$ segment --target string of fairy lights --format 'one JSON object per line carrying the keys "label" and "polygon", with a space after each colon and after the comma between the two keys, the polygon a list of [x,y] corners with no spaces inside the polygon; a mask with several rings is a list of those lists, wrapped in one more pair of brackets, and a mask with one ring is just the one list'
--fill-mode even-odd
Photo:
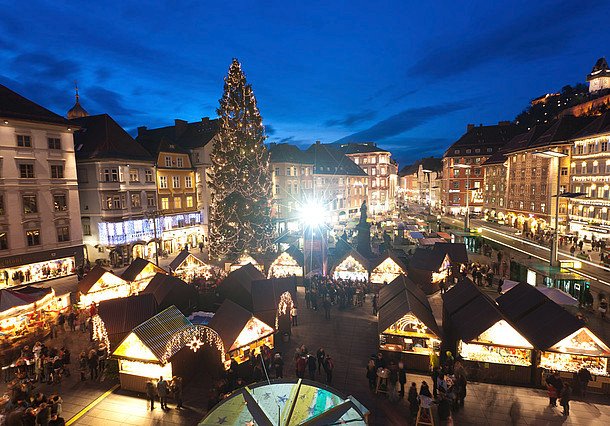
{"label": "string of fairy lights", "polygon": [[206,344],[218,350],[221,355],[221,361],[224,365],[226,361],[226,357],[225,348],[221,338],[216,331],[209,327],[204,325],[192,325],[175,334],[166,345],[164,353],[160,361],[163,363],[167,363],[171,357],[181,349],[186,346],[195,352]]}
{"label": "string of fairy lights", "polygon": [[238,60],[234,58],[225,81],[224,90],[217,113],[220,121],[219,141],[214,145],[211,155],[212,166],[209,172],[211,194],[210,213],[210,251],[213,258],[219,259],[236,257],[245,252],[265,252],[271,247],[273,230],[270,217],[272,193],[272,183],[269,152],[264,144],[265,136],[261,117],[251,85],[247,82]]}

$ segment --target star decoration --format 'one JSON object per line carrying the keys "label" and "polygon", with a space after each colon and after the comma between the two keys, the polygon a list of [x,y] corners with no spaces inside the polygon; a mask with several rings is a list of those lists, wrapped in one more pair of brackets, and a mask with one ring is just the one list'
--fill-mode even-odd
{"label": "star decoration", "polygon": [[255,425],[254,421],[248,421],[250,422],[246,422],[245,425],[246,426],[255,426]]}
{"label": "star decoration", "polygon": [[219,417],[218,420],[218,424],[222,424],[226,423],[227,420],[226,419],[227,417],[225,416],[223,417]]}
{"label": "star decoration", "polygon": [[286,403],[287,399],[288,399],[286,395],[282,395],[284,396],[279,396],[277,397],[278,401],[278,402],[285,403]]}
{"label": "star decoration", "polygon": [[311,416],[315,414],[316,412],[316,408],[317,407],[313,406],[308,409],[308,412],[310,416]]}
{"label": "star decoration", "polygon": [[193,352],[197,352],[197,350],[203,346],[203,342],[197,337],[193,337],[193,339],[185,345],[188,346]]}
{"label": "star decoration", "polygon": [[271,393],[267,392],[262,395],[264,395],[264,399],[267,400],[271,397]]}

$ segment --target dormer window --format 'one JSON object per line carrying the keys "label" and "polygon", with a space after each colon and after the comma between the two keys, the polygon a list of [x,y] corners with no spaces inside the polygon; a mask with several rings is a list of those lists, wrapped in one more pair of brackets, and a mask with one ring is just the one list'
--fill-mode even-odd
{"label": "dormer window", "polygon": [[172,160],[170,156],[165,156],[165,166],[167,167],[171,167],[172,165]]}

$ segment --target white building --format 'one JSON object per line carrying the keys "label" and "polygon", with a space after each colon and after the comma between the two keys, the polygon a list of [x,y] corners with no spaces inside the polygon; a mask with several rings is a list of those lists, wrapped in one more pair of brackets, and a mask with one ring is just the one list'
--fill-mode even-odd
{"label": "white building", "polygon": [[589,83],[589,93],[594,92],[606,89],[610,89],[610,70],[607,63],[606,59],[602,57],[598,59],[591,72],[586,78]]}
{"label": "white building", "polygon": [[21,96],[0,84],[0,288],[35,282],[73,274],[76,267],[83,264],[82,232],[81,227],[74,147],[71,125],[66,119]]}
{"label": "white building", "polygon": [[128,262],[135,257],[154,259],[155,249],[153,219],[146,214],[157,210],[157,197],[154,158],[107,114],[77,118],[70,121],[80,128],[74,135],[77,165],[83,235],[87,257],[92,262],[98,259],[109,259],[114,267]]}

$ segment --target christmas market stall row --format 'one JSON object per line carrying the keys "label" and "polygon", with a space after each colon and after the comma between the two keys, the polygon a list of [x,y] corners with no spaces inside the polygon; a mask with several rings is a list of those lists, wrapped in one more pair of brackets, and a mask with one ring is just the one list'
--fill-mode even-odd
{"label": "christmas market stall row", "polygon": [[427,298],[421,289],[406,276],[401,275],[389,284],[381,288],[379,294],[378,322],[379,332],[379,349],[389,355],[389,359],[401,360],[413,370],[425,372],[429,372],[430,356],[434,354],[438,355],[442,336]]}
{"label": "christmas market stall row", "polygon": [[388,252],[376,259],[370,260],[365,257],[357,251],[352,249],[348,251],[343,255],[338,258],[332,270],[332,274],[333,278],[346,280],[370,282],[374,284],[382,285],[390,282],[400,275],[406,274],[407,270],[404,261],[399,256],[392,252]]}
{"label": "christmas market stall row", "polygon": [[595,380],[589,385],[599,391],[610,393],[610,372],[607,367],[610,354],[608,338],[603,328],[595,328],[553,301],[535,288],[525,283],[518,284],[494,301],[484,294],[469,280],[464,280],[443,295],[443,321],[446,339],[443,344],[448,350],[457,349],[457,353],[463,358],[473,380],[495,381],[504,383],[541,385],[544,372],[559,371],[566,377],[571,377],[582,367],[589,369]]}

